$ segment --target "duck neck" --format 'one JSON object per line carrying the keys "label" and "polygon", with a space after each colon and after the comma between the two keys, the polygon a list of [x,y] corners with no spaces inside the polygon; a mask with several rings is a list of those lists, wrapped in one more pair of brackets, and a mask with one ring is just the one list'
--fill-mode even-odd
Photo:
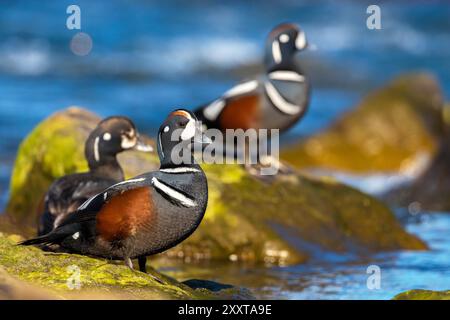
{"label": "duck neck", "polygon": [[267,67],[266,72],[269,73],[276,71],[293,71],[299,74],[303,74],[303,73],[296,59],[294,54],[290,55],[285,55],[280,62],[276,63],[271,55],[267,59],[266,65]]}
{"label": "duck neck", "polygon": [[185,167],[186,168],[191,168],[200,169],[200,167],[197,163],[195,159],[192,151],[189,145],[185,143],[181,142],[182,143],[171,144],[167,146],[163,147],[161,143],[158,143],[158,153],[160,160],[160,169],[168,169]]}
{"label": "duck neck", "polygon": [[116,181],[120,181],[124,180],[124,174],[122,169],[116,158],[116,154],[110,154],[100,153],[98,146],[98,141],[96,141],[96,134],[91,134],[87,141],[85,145],[85,157],[88,163],[89,171],[93,174],[101,177],[108,178],[112,179]]}
{"label": "duck neck", "polygon": [[124,174],[122,169],[120,165],[117,160],[116,156],[104,156],[98,161],[95,159],[88,159],[88,163],[90,171],[92,174],[103,177],[112,179],[116,181],[124,181]]}

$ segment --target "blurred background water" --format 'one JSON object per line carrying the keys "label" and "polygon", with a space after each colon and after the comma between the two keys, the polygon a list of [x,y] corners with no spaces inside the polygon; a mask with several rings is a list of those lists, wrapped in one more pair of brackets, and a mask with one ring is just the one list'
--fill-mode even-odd
{"label": "blurred background water", "polygon": [[[71,105],[85,106],[103,116],[122,114],[131,117],[142,131],[154,136],[161,120],[175,107],[195,107],[215,98],[238,81],[257,70],[262,58],[265,36],[275,24],[287,21],[299,23],[317,49],[299,54],[312,81],[313,89],[311,106],[307,116],[281,139],[285,141],[317,132],[357,103],[363,95],[402,71],[429,70],[439,79],[448,100],[450,89],[450,4],[446,1],[379,1],[382,11],[382,30],[368,30],[366,25],[368,1],[313,1],[291,0],[263,1],[208,1],[204,0],[182,1],[117,0],[105,2],[84,0],[70,1],[44,1],[2,0],[0,15],[0,207],[5,204],[12,165],[19,143],[36,124],[55,111]],[[441,227],[429,232],[425,223],[408,226],[425,238],[440,252],[431,258],[435,251],[423,255],[416,253],[403,253],[390,260],[383,258],[393,278],[396,272],[406,272],[407,276],[394,278],[400,283],[385,294],[366,297],[387,298],[403,289],[426,285],[449,288],[449,283],[430,276],[423,268],[445,269],[448,280],[449,253],[440,251],[441,237],[450,230],[448,219],[443,215],[436,215]],[[81,7],[81,31],[90,35],[94,44],[91,53],[82,57],[74,55],[69,48],[71,38],[79,31],[66,29],[66,7],[75,3]],[[297,298],[328,296],[343,297],[332,288],[345,282],[348,269],[343,274],[333,265],[330,279],[336,280],[330,288],[324,275],[306,289],[282,292],[282,296]],[[299,273],[314,272],[304,266],[294,272],[285,269],[281,276],[274,268],[275,277],[298,277]],[[350,289],[349,298],[363,298],[356,288]],[[322,274],[330,274],[325,265]]]}

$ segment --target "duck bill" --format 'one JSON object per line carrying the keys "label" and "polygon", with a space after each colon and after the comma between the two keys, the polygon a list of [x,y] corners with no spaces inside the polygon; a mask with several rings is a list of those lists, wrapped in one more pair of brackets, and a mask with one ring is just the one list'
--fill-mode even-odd
{"label": "duck bill", "polygon": [[194,140],[194,142],[203,146],[204,146],[208,145],[212,143],[212,140],[207,136],[203,133],[198,133],[200,134],[197,134]]}
{"label": "duck bill", "polygon": [[202,150],[204,150],[206,146],[212,143],[212,141],[205,133],[200,125],[198,125],[197,124],[196,133],[193,140],[194,149],[198,148]]}
{"label": "duck bill", "polygon": [[150,145],[141,140],[141,138],[138,138],[137,142],[133,149],[138,151],[145,152],[153,152],[154,150],[154,148]]}

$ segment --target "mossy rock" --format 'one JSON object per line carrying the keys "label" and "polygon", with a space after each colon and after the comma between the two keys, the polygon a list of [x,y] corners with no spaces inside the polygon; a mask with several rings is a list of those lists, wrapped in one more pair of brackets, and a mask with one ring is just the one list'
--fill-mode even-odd
{"label": "mossy rock", "polygon": [[394,297],[394,300],[450,300],[450,290],[444,291],[439,291],[425,290],[418,289],[414,290],[410,290],[399,294]]}
{"label": "mossy rock", "polygon": [[[388,208],[372,197],[329,179],[319,179],[297,174],[282,175],[265,181],[251,177],[240,165],[204,165],[209,185],[209,199],[207,212],[199,228],[193,235],[176,247],[166,252],[164,256],[181,258],[186,262],[205,259],[260,262],[283,264],[302,263],[320,252],[332,251],[345,254],[349,252],[363,255],[382,250],[413,249],[426,249],[425,243],[405,231]],[[38,199],[34,194],[42,195],[52,180],[64,174],[85,169],[82,150],[78,148],[70,148],[71,156],[64,159],[63,170],[53,170],[51,165],[60,166],[52,162],[42,162],[43,157],[51,159],[60,151],[52,147],[45,147],[46,139],[59,140],[59,130],[51,138],[47,138],[47,126],[54,127],[53,121],[66,120],[64,128],[75,130],[73,139],[80,139],[78,145],[82,144],[87,133],[82,138],[77,138],[79,119],[94,118],[82,123],[95,123],[96,116],[79,109],[75,109],[77,116],[71,116],[75,110],[70,109],[52,116],[37,127],[21,145],[12,179],[12,190],[8,208],[8,216],[20,225],[33,226]],[[122,163],[128,171],[143,172],[154,168],[157,162],[155,153],[144,157],[139,154],[129,154],[129,164]],[[40,149],[40,154],[33,151],[33,143]],[[22,170],[28,170],[25,176]],[[30,166],[35,168],[31,173]],[[61,149],[65,146],[58,144]]]}
{"label": "mossy rock", "polygon": [[60,298],[77,299],[81,298],[86,299],[100,298],[105,299],[209,299],[224,298],[245,299],[252,298],[249,292],[243,289],[216,283],[213,288],[209,282],[194,280],[195,286],[191,286],[188,280],[185,285],[148,267],[149,274],[131,270],[121,263],[115,263],[84,256],[72,254],[45,252],[37,248],[18,246],[17,241],[23,239],[19,236],[0,233],[0,297],[9,299],[14,298],[53,299]]}
{"label": "mossy rock", "polygon": [[282,153],[281,158],[298,168],[319,168],[329,170],[337,170],[358,173],[366,173],[376,171],[398,172],[410,170],[415,164],[417,159],[425,157],[432,157],[436,152],[444,130],[443,117],[443,99],[441,90],[436,80],[428,74],[407,74],[397,78],[386,86],[368,95],[361,102],[355,109],[345,114],[329,127],[323,131],[300,142],[287,147]]}
{"label": "mossy rock", "polygon": [[407,207],[412,204],[424,211],[449,212],[450,210],[450,178],[450,105],[446,105],[444,114],[446,121],[446,136],[441,142],[440,147],[438,152],[426,170],[419,175],[415,180],[408,184],[399,186],[393,190],[389,190],[383,197],[387,202],[394,206]]}

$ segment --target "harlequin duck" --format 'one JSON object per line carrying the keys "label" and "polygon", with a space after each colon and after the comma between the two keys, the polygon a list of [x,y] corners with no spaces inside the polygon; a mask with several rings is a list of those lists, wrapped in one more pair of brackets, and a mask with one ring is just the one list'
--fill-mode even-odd
{"label": "harlequin duck", "polygon": [[70,213],[73,212],[90,197],[95,195],[110,186],[116,183],[124,180],[124,176],[123,171],[117,160],[116,155],[123,151],[133,149],[146,152],[152,151],[152,147],[142,142],[133,122],[129,118],[118,116],[103,119],[90,134],[85,144],[85,156],[88,163],[89,171],[84,173],[78,173],[64,176],[53,182],[48,191],[45,198],[44,211],[41,216],[38,228],[38,235],[42,235],[46,234],[58,226],[63,219]]}
{"label": "harlequin duck", "polygon": [[213,128],[222,130],[231,129],[278,129],[282,132],[294,125],[306,112],[309,102],[310,85],[307,78],[304,74],[295,58],[296,53],[303,50],[308,46],[305,34],[296,24],[286,23],[277,26],[269,33],[266,44],[265,59],[265,73],[252,79],[243,82],[230,89],[219,98],[195,111],[196,116],[208,128]]}
{"label": "harlequin duck", "polygon": [[[73,252],[113,259],[122,259],[132,269],[131,259],[138,258],[140,270],[145,272],[146,256],[162,252],[178,244],[194,232],[202,220],[207,206],[208,193],[206,176],[201,168],[194,160],[191,149],[194,144],[207,143],[209,139],[201,134],[195,115],[189,111],[181,109],[171,113],[159,129],[158,138],[158,152],[161,164],[158,171],[147,173],[111,186],[88,200],[75,212],[67,216],[60,225],[48,234],[22,242],[21,245],[46,244],[57,244]],[[180,158],[179,154],[186,155]]]}

